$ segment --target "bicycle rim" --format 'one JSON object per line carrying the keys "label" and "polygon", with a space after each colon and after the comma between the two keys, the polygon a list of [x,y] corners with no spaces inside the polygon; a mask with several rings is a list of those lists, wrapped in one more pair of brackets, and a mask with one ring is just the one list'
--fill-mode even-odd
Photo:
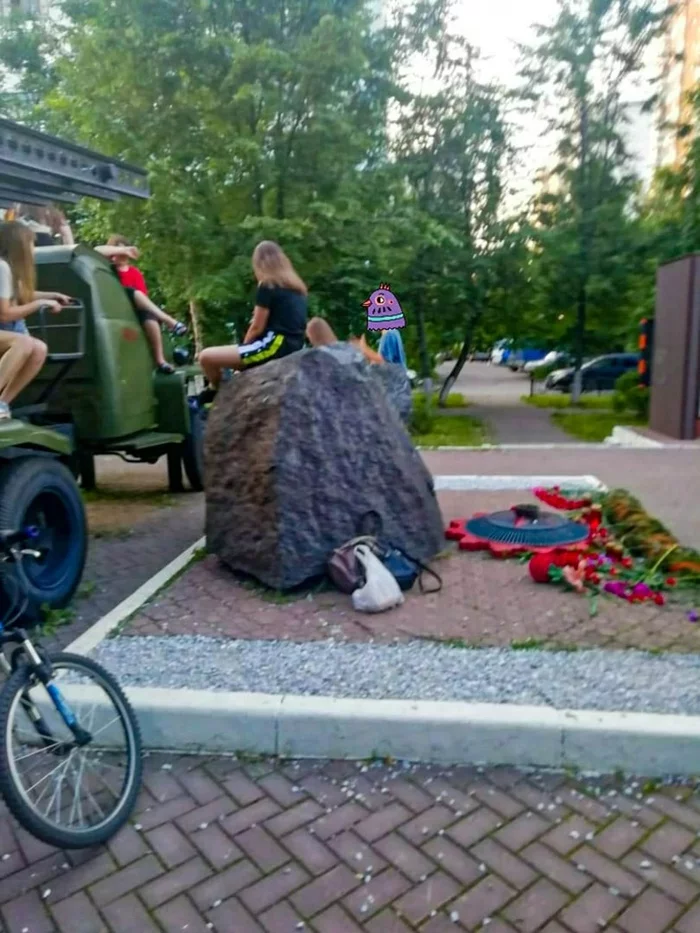
{"label": "bicycle rim", "polygon": [[[112,677],[96,663],[78,656],[58,655],[52,659],[55,683],[69,704],[78,722],[93,737],[87,745],[79,747],[51,700],[45,687],[28,668],[23,668],[8,681],[6,698],[2,705],[4,728],[4,767],[0,778],[7,803],[20,823],[35,835],[52,844],[68,847],[91,846],[108,838],[127,820],[137,794],[141,771],[140,736],[133,714],[121,690]],[[28,699],[32,709],[40,714],[52,737],[43,741],[27,714]]]}

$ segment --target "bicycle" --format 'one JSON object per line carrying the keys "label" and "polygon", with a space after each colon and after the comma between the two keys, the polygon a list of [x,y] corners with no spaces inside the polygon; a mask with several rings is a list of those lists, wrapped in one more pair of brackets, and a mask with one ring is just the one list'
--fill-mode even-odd
{"label": "bicycle", "polygon": [[[11,813],[26,830],[45,843],[66,849],[86,848],[106,842],[127,821],[135,804],[142,780],[142,750],[140,730],[132,708],[115,678],[97,662],[83,656],[64,652],[50,654],[33,642],[24,628],[15,626],[27,607],[27,583],[22,563],[27,558],[41,561],[43,553],[30,545],[41,536],[38,528],[0,532],[0,567],[3,591],[16,590],[0,627],[0,667],[9,676],[0,694],[0,791]],[[37,772],[45,757],[48,761],[48,773],[39,778]],[[123,746],[126,761],[122,769],[117,764]],[[8,661],[4,648],[15,644]],[[85,802],[79,795],[79,787],[84,785]],[[71,788],[76,792],[72,802],[67,799]],[[87,703],[88,711],[80,713],[81,703]]]}

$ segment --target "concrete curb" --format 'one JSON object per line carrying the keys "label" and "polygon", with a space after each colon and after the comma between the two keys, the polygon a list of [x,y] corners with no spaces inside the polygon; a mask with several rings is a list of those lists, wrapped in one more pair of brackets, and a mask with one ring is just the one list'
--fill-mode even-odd
{"label": "concrete curb", "polygon": [[621,426],[615,426],[611,435],[607,438],[605,443],[609,445],[629,449],[648,449],[664,448],[668,446],[652,438],[646,436],[629,427]]}
{"label": "concrete curb", "polygon": [[[372,700],[142,688],[128,688],[126,692],[139,718],[146,749],[195,754],[236,754],[307,758],[360,760],[386,758],[444,764],[500,765],[607,772],[621,771],[653,777],[665,775],[695,775],[700,773],[700,717],[566,710],[554,710],[549,707],[426,701]],[[65,684],[66,699],[74,705],[88,688]]]}

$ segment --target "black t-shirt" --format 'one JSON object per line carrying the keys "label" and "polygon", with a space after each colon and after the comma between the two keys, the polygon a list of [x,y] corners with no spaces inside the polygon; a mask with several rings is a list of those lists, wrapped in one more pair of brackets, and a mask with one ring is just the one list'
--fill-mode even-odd
{"label": "black t-shirt", "polygon": [[269,310],[267,329],[287,337],[290,342],[303,346],[307,317],[307,300],[306,296],[290,289],[273,286],[259,285],[256,294],[255,305]]}

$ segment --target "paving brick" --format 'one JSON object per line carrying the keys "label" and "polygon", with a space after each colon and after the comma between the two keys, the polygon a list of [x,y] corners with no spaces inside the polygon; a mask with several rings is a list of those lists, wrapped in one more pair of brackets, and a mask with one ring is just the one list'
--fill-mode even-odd
{"label": "paving brick", "polygon": [[590,843],[592,844],[594,839],[593,834],[595,830],[595,826],[578,815],[573,815],[552,829],[540,838],[540,842],[562,855],[566,855],[585,844],[587,836],[591,836]]}
{"label": "paving brick", "polygon": [[53,933],[54,925],[50,919],[40,898],[36,892],[32,891],[6,903],[2,908],[2,915],[10,933],[19,933],[23,930],[28,930],[32,933]]}
{"label": "paving brick", "polygon": [[[370,933],[412,933],[413,928],[409,928],[401,918],[391,910],[386,910],[371,919],[365,924],[365,929]],[[336,930],[329,930],[328,933],[340,933],[341,927]]]}
{"label": "paving brick", "polygon": [[299,865],[293,864],[287,867],[281,868],[240,892],[239,898],[247,909],[255,916],[303,886],[309,879],[309,875]]}
{"label": "paving brick", "polygon": [[147,833],[146,838],[150,846],[168,869],[173,868],[193,857],[196,853],[193,847],[187,839],[173,823],[167,823]]}
{"label": "paving brick", "polygon": [[265,796],[264,791],[254,782],[239,770],[230,775],[223,783],[224,788],[234,799],[241,806],[246,807]]}
{"label": "paving brick", "polygon": [[700,813],[691,806],[671,798],[662,791],[653,795],[653,803],[649,801],[651,807],[655,810],[660,812],[674,821],[689,828],[696,833],[700,830]]}
{"label": "paving brick", "polygon": [[135,895],[130,894],[101,909],[110,926],[110,930],[114,933],[158,933],[158,928],[152,921],[141,903]]}
{"label": "paving brick", "polygon": [[449,828],[446,832],[457,844],[467,848],[495,830],[501,820],[496,814],[484,807],[482,807]]}
{"label": "paving brick", "polygon": [[388,786],[391,797],[398,801],[414,813],[420,813],[430,808],[433,804],[433,798],[426,792],[407,780],[397,779],[390,782]]}
{"label": "paving brick", "polygon": [[176,868],[165,873],[139,889],[139,895],[149,909],[153,909],[180,894],[186,892],[195,885],[211,875],[211,870],[198,855]]}
{"label": "paving brick", "polygon": [[692,846],[696,839],[696,834],[681,826],[672,822],[668,821],[651,833],[649,837],[640,844],[640,848],[663,863],[668,863],[675,856],[679,856]]}
{"label": "paving brick", "polygon": [[[634,850],[622,860],[621,865],[644,881],[652,885],[682,904],[689,904],[699,894],[698,880],[694,883],[676,872],[643,854],[638,850]],[[645,867],[641,867],[644,862]]]}
{"label": "paving brick", "polygon": [[508,905],[504,912],[504,916],[522,933],[535,933],[565,905],[570,898],[546,879],[541,879],[514,901]]}
{"label": "paving brick", "polygon": [[682,907],[657,890],[647,889],[616,921],[618,926],[627,933],[662,933],[668,929],[674,920],[681,913]]}
{"label": "paving brick", "polygon": [[311,917],[327,908],[334,900],[338,900],[358,886],[360,882],[350,870],[344,865],[338,865],[330,871],[316,879],[295,893],[289,898],[294,907],[298,910],[303,917]]}
{"label": "paving brick", "polygon": [[471,855],[480,862],[486,864],[492,872],[506,881],[516,889],[520,890],[525,888],[535,880],[536,874],[530,866],[520,858],[512,853],[493,838],[489,838],[484,840],[471,850]]}
{"label": "paving brick", "polygon": [[0,883],[0,904],[26,893],[31,888],[48,883],[63,873],[66,862],[65,856],[58,852],[38,862],[35,862],[3,879]]}
{"label": "paving brick", "polygon": [[403,917],[415,926],[428,917],[433,910],[437,910],[458,895],[461,889],[459,885],[447,875],[438,871],[425,881],[415,887],[396,902],[394,908]]}
{"label": "paving brick", "polygon": [[135,831],[131,825],[125,824],[119,831],[107,844],[109,851],[118,864],[122,867],[149,853],[141,832]]}
{"label": "paving brick", "polygon": [[616,863],[586,846],[575,854],[575,862],[583,866],[590,875],[606,887],[613,887],[619,890],[624,897],[634,897],[638,896],[644,885],[638,878],[622,868]]}
{"label": "paving brick", "polygon": [[387,863],[381,856],[377,845],[371,845],[358,837],[352,830],[348,830],[328,840],[327,846],[344,861],[353,873],[360,873],[364,874],[369,871],[377,872],[386,867]]}
{"label": "paving brick", "polygon": [[212,823],[203,830],[199,830],[191,834],[189,838],[193,844],[215,870],[220,870],[241,858],[243,854],[239,848],[221,828],[217,823]]}
{"label": "paving brick", "polygon": [[401,826],[399,831],[405,838],[418,845],[427,841],[439,832],[456,821],[455,812],[442,805],[436,805]]}
{"label": "paving brick", "polygon": [[337,859],[327,846],[308,832],[304,827],[284,837],[281,841],[285,847],[298,862],[313,876],[320,875],[331,869],[336,864]]}
{"label": "paving brick", "polygon": [[[186,833],[192,833],[216,821],[220,822],[225,818],[234,813],[237,809],[236,805],[231,798],[225,795],[221,795],[206,804],[192,808],[185,814],[178,817],[176,821],[179,828]],[[242,809],[239,813],[244,813]]]}
{"label": "paving brick", "polygon": [[92,897],[96,904],[100,907],[114,901],[161,874],[164,870],[154,856],[148,855],[102,880],[89,889]]}
{"label": "paving brick", "polygon": [[47,899],[48,903],[53,904],[63,900],[91,884],[98,881],[115,870],[115,862],[108,853],[102,853],[90,861],[67,871],[53,880],[50,886],[51,894]]}
{"label": "paving brick", "polygon": [[411,880],[418,883],[422,876],[430,874],[435,868],[435,863],[429,859],[417,848],[394,832],[374,843],[373,848]]}
{"label": "paving brick", "polygon": [[271,872],[290,860],[290,855],[282,849],[267,831],[263,827],[257,826],[235,836],[236,845],[265,873]]}
{"label": "paving brick", "polygon": [[88,898],[84,893],[80,892],[52,906],[52,911],[58,928],[64,933],[107,933],[107,927]]}
{"label": "paving brick", "polygon": [[549,824],[544,820],[530,811],[526,811],[493,834],[495,839],[516,853],[539,837],[549,829]]}
{"label": "paving brick", "polygon": [[592,843],[593,847],[609,858],[619,859],[631,849],[646,832],[639,824],[634,826],[628,818],[620,816],[597,835]]}
{"label": "paving brick", "polygon": [[351,915],[360,922],[378,912],[408,890],[411,886],[411,882],[392,868],[388,868],[372,878],[368,883],[363,884],[344,899],[343,904]]}
{"label": "paving brick", "polygon": [[198,768],[193,771],[187,772],[178,776],[178,780],[188,794],[200,805],[204,805],[213,801],[222,795],[222,791],[221,786],[206,773],[203,768]]}
{"label": "paving brick", "polygon": [[166,770],[157,770],[147,769],[144,773],[143,783],[146,788],[151,794],[155,800],[161,803],[171,799],[177,798],[183,794],[183,789],[180,783]]}
{"label": "paving brick", "polygon": [[525,809],[521,801],[514,797],[490,785],[479,785],[474,790],[474,796],[482,803],[499,814],[506,819],[512,819],[517,816]]}
{"label": "paving brick", "polygon": [[481,924],[485,918],[490,918],[500,911],[517,893],[504,882],[494,876],[487,876],[473,888],[449,906],[459,913],[460,924],[468,930],[476,928]]}
{"label": "paving brick", "polygon": [[[263,933],[262,918],[254,919],[236,898],[230,898],[217,907],[206,914],[216,933]],[[288,929],[293,930],[295,926],[288,926]],[[264,927],[272,932],[273,928]]]}
{"label": "paving brick", "polygon": [[679,933],[697,933],[700,928],[700,903],[698,903],[680,918],[675,924],[675,930]]}
{"label": "paving brick", "polygon": [[275,836],[279,837],[284,836],[298,828],[311,822],[317,818],[323,813],[323,809],[314,800],[306,800],[265,821],[266,829]]}
{"label": "paving brick", "polygon": [[138,822],[144,832],[177,818],[194,809],[196,805],[194,800],[186,794],[158,805],[140,814]]}
{"label": "paving brick", "polygon": [[279,813],[281,808],[270,799],[266,798],[243,808],[221,820],[221,826],[230,836],[234,837],[239,833],[248,829]]}
{"label": "paving brick", "polygon": [[569,861],[564,860],[541,843],[535,842],[520,852],[520,857],[526,860],[540,873],[573,894],[577,894],[591,884],[590,876],[580,871]]}
{"label": "paving brick", "polygon": [[[350,933],[363,933],[364,926],[360,928],[343,909],[336,905],[325,911],[314,919],[314,926],[318,933]],[[283,930],[280,928],[279,933],[286,933],[287,930],[293,930],[296,928],[290,925]],[[401,933],[397,928],[395,933]]]}
{"label": "paving brick", "polygon": [[411,819],[412,814],[402,804],[394,803],[386,807],[380,812],[369,815],[355,826],[355,832],[365,840],[371,842],[384,836]]}
{"label": "paving brick", "polygon": [[156,910],[154,915],[166,933],[181,933],[185,931],[189,933],[210,933],[205,921],[198,913],[190,901],[184,896],[180,896]]}
{"label": "paving brick", "polygon": [[425,845],[423,849],[427,856],[433,860],[435,864],[458,880],[465,888],[483,876],[478,863],[461,849],[444,837],[437,837]]}
{"label": "paving brick", "polygon": [[218,902],[224,901],[255,882],[260,878],[260,872],[250,861],[243,860],[198,885],[190,891],[189,895],[199,909],[205,911],[210,909]]}
{"label": "paving brick", "polygon": [[339,807],[330,814],[326,814],[313,822],[309,828],[319,839],[326,840],[359,823],[367,817],[367,811],[359,804],[353,801]]}

